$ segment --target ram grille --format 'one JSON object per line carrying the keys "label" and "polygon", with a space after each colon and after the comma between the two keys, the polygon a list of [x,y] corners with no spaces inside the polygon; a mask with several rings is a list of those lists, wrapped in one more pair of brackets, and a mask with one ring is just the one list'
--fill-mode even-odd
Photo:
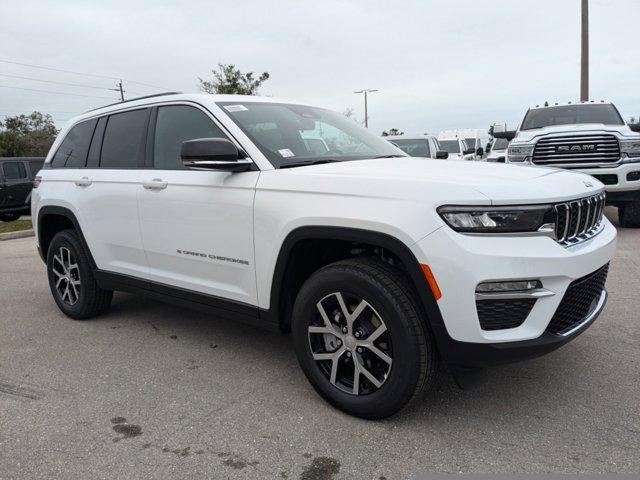
{"label": "ram grille", "polygon": [[532,160],[533,164],[548,166],[562,166],[568,168],[584,166],[595,166],[616,164],[620,159],[620,149],[618,139],[613,135],[602,134],[598,135],[578,135],[542,138],[535,144]]}

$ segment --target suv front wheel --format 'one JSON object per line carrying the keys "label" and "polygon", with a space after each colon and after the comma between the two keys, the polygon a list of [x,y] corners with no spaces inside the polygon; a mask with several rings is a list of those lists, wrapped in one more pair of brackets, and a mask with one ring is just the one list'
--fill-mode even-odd
{"label": "suv front wheel", "polygon": [[386,263],[367,259],[352,259],[331,264],[317,271],[303,285],[294,304],[292,320],[292,333],[297,358],[307,378],[319,394],[335,407],[355,416],[371,419],[385,418],[395,413],[434,382],[438,365],[438,356],[432,337],[420,317],[422,312],[412,288],[404,274]]}
{"label": "suv front wheel", "polygon": [[88,255],[83,246],[75,230],[63,230],[54,236],[49,246],[47,256],[47,266],[49,285],[55,301],[62,312],[73,319],[82,320],[98,315],[108,309],[114,292],[101,289],[96,282]]}

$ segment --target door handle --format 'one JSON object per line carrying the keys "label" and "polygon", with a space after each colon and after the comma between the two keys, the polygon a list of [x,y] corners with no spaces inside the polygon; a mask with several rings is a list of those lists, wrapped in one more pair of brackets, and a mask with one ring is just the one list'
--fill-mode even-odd
{"label": "door handle", "polygon": [[78,186],[84,187],[89,186],[93,183],[92,182],[88,177],[83,177],[75,181],[75,184]]}
{"label": "door handle", "polygon": [[157,179],[153,179],[150,181],[145,181],[141,184],[145,189],[152,190],[161,190],[166,188],[168,183],[168,182],[161,180],[163,179],[155,178]]}

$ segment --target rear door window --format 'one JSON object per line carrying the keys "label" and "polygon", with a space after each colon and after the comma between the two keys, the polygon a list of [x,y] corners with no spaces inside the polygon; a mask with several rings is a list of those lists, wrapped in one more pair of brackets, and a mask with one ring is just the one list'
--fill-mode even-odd
{"label": "rear door window", "polygon": [[220,128],[203,112],[197,108],[183,105],[175,105],[171,106],[163,106],[158,108],[154,140],[154,157],[153,164],[155,169],[184,169],[180,156],[181,145],[184,141],[202,138],[227,138]]}
{"label": "rear door window", "polygon": [[142,164],[145,144],[149,110],[141,109],[110,115],[108,118],[102,143],[100,162],[100,168],[135,168]]}
{"label": "rear door window", "polygon": [[14,180],[25,179],[27,178],[26,169],[22,162],[4,162],[2,165],[5,180]]}
{"label": "rear door window", "polygon": [[77,168],[84,167],[86,163],[86,159],[89,146],[95,125],[96,120],[89,120],[76,125],[68,132],[60,146],[52,158],[51,165],[54,169],[63,167],[70,168]]}

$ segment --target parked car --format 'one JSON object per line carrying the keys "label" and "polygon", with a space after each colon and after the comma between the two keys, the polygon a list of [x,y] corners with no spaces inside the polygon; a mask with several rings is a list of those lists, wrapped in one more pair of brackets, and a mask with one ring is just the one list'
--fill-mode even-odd
{"label": "parked car", "polygon": [[21,216],[30,214],[31,193],[33,186],[33,182],[37,172],[41,169],[44,162],[44,158],[38,157],[0,157],[0,221],[7,222],[16,220]]}
{"label": "parked car", "polygon": [[459,138],[439,138],[438,141],[440,148],[448,153],[448,159],[458,161],[474,161],[476,157],[476,153],[474,149],[469,147],[463,139]]}
{"label": "parked car", "polygon": [[488,145],[487,150],[487,154],[486,161],[489,162],[506,163],[506,158],[507,148],[509,144],[508,140],[504,138],[494,138],[492,142]]}
{"label": "parked car", "polygon": [[484,159],[485,151],[486,146],[490,139],[485,129],[481,129],[465,128],[463,129],[451,129],[440,132],[439,139],[454,139],[458,138],[464,140],[468,149],[473,149],[474,151],[473,161],[479,161]]}
{"label": "parked car", "polygon": [[[432,388],[441,359],[462,383],[469,372],[482,366],[530,358],[554,350],[586,330],[603,309],[606,299],[605,282],[617,231],[603,215],[604,185],[588,176],[555,169],[515,168],[484,164],[429,161],[411,157],[340,114],[301,103],[250,96],[194,94],[168,94],[131,100],[91,111],[72,119],[58,136],[35,183],[32,200],[37,245],[45,263],[53,299],[62,312],[73,319],[84,320],[108,310],[114,290],[130,291],[277,331],[291,331],[299,364],[316,391],[335,407],[364,418],[383,418],[396,412],[423,390]],[[320,138],[329,150],[320,154],[302,139]],[[581,219],[566,236],[568,218],[581,211]]]}
{"label": "parked car", "polygon": [[437,138],[434,136],[426,134],[418,134],[414,135],[408,135],[388,136],[382,137],[390,142],[412,157],[418,157],[444,159],[448,158],[448,153],[440,148]]}
{"label": "parked car", "polygon": [[531,108],[527,112],[517,130],[496,135],[511,140],[507,154],[507,163],[519,165],[532,165],[570,169],[591,175],[605,184],[608,205],[617,206],[621,226],[640,228],[640,125],[627,126],[613,103],[581,102]]}

